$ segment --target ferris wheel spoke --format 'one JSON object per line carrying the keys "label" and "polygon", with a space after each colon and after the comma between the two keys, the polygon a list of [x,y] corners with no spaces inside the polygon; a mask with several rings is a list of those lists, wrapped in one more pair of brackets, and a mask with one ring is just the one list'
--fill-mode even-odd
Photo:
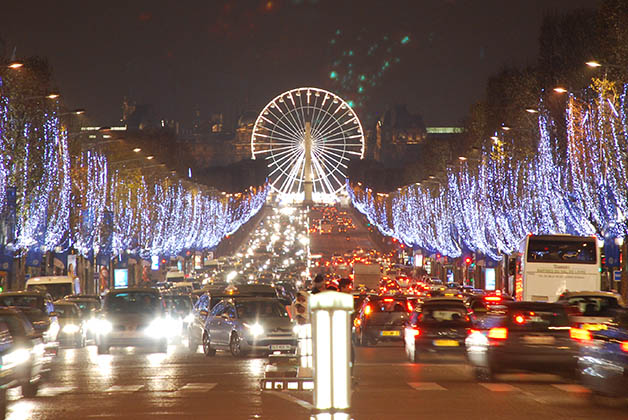
{"label": "ferris wheel spoke", "polygon": [[[269,172],[269,177],[270,177],[276,173],[281,171],[281,174],[285,175],[288,173],[285,169],[285,167],[289,165],[291,161],[284,161],[282,164],[276,163],[280,161],[273,161],[270,166],[274,165],[275,163],[276,167],[270,174]],[[295,154],[294,158],[299,158]]]}
{"label": "ferris wheel spoke", "polygon": [[[293,138],[300,138],[302,133],[300,135],[300,130],[295,126],[288,127],[288,124],[282,122],[287,114],[285,113],[277,115],[274,111],[269,111],[278,122],[272,123],[273,127],[280,128],[288,137]],[[283,112],[279,107],[278,109]],[[268,118],[267,121],[271,121]]]}
{"label": "ferris wheel spoke", "polygon": [[335,160],[330,157],[326,156],[325,154],[321,152],[317,152],[320,157],[331,164],[333,164],[334,168],[337,168],[338,166],[342,166],[345,168],[349,167],[341,161],[343,160],[347,160],[349,159],[344,159],[342,158],[344,157],[334,153],[328,153],[328,154],[338,158],[340,160]]}
{"label": "ferris wheel spoke", "polygon": [[322,137],[321,133],[323,133],[335,124],[338,124],[338,121],[332,112],[327,111],[324,117],[327,117],[321,120],[322,122],[316,126],[316,134],[320,137]]}
{"label": "ferris wheel spoke", "polygon": [[294,108],[291,109],[288,104],[284,102],[286,108],[285,112],[283,109],[279,108],[282,112],[281,117],[278,117],[278,120],[283,122],[284,120],[287,128],[296,135],[297,138],[302,137],[304,133],[304,126],[302,126],[295,120],[293,114]]}
{"label": "ferris wheel spoke", "polygon": [[[290,146],[276,147],[268,148],[266,149],[260,150],[255,153],[259,154],[268,153],[273,153],[274,151],[286,149],[292,149],[295,147],[291,145]],[[276,144],[269,143],[265,143],[269,145],[274,145],[276,146]]]}
{"label": "ferris wheel spoke", "polygon": [[285,117],[287,121],[289,117],[289,121],[294,130],[300,134],[299,138],[303,139],[305,136],[305,124],[300,122],[298,112],[296,109],[290,109],[285,113]]}
{"label": "ferris wheel spoke", "polygon": [[333,154],[347,160],[349,160],[349,158],[344,155],[346,153],[351,152],[344,149],[340,149],[324,146],[320,146],[321,151],[328,153]]}
{"label": "ferris wheel spoke", "polygon": [[255,136],[258,137],[268,138],[282,142],[290,143],[294,143],[294,139],[292,138],[284,137],[284,135],[282,134],[277,133],[269,134],[256,133]]}
{"label": "ferris wheel spoke", "polygon": [[303,151],[298,148],[294,148],[294,147],[288,150],[284,150],[276,153],[272,153],[272,155],[267,158],[274,158],[281,157],[282,160],[285,156],[283,155],[287,155],[290,156],[294,154],[298,154],[298,153]]}
{"label": "ferris wheel spoke", "polygon": [[329,129],[324,133],[319,136],[322,138],[333,138],[340,135],[344,137],[346,133],[350,133],[354,131],[355,127],[344,128],[345,124],[347,123],[343,124],[338,123],[335,127],[332,127]]}
{"label": "ferris wheel spoke", "polygon": [[329,180],[325,175],[326,171],[324,171],[321,165],[321,162],[314,156],[312,156],[312,162],[315,167],[317,167],[317,172],[319,173],[319,177],[318,178],[323,181],[322,184],[326,185],[328,188],[329,192],[333,192],[335,190],[334,189]]}
{"label": "ferris wheel spoke", "polygon": [[285,178],[279,190],[287,194],[291,190],[294,183],[295,178],[300,166],[303,162],[304,156],[300,156],[290,169],[289,173],[287,173]]}

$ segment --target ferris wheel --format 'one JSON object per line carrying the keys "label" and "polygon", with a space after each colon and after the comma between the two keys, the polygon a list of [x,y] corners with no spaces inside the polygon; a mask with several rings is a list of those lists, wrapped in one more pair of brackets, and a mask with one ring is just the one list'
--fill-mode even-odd
{"label": "ferris wheel", "polygon": [[335,94],[318,88],[305,87],[287,91],[276,97],[262,110],[255,123],[251,139],[252,159],[264,158],[268,163],[270,184],[274,190],[284,195],[304,193],[304,187],[310,182],[314,195],[334,195],[344,188],[349,159],[364,157],[364,133],[359,119],[349,104]]}

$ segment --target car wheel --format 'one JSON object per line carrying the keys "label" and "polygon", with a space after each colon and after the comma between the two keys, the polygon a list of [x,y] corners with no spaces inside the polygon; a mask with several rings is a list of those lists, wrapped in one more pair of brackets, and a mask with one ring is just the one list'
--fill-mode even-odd
{"label": "car wheel", "polygon": [[477,367],[475,368],[474,369],[474,375],[477,381],[482,382],[493,382],[494,380],[495,371],[489,367]]}
{"label": "car wheel", "polygon": [[26,398],[34,398],[37,394],[39,387],[39,382],[38,380],[33,382],[33,381],[26,380],[21,384],[21,388],[22,396]]}
{"label": "car wheel", "polygon": [[235,333],[234,332],[231,336],[229,348],[231,353],[234,357],[243,357],[243,352],[241,346],[241,340],[239,336]]}
{"label": "car wheel", "polygon": [[208,357],[215,356],[216,352],[217,351],[213,348],[211,346],[210,338],[206,331],[205,333],[204,331],[202,342],[203,340],[203,350],[204,354]]}
{"label": "car wheel", "polygon": [[97,346],[97,353],[100,354],[109,354],[109,346],[108,346],[105,344],[99,343]]}
{"label": "car wheel", "polygon": [[7,410],[7,392],[6,388],[2,388],[4,389],[0,389],[0,419],[5,419]]}

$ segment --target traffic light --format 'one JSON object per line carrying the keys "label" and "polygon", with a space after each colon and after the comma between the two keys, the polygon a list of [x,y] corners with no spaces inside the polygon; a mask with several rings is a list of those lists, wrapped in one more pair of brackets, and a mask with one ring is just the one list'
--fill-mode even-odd
{"label": "traffic light", "polygon": [[471,264],[473,260],[472,258],[468,256],[469,257],[465,257],[465,263],[467,266]]}

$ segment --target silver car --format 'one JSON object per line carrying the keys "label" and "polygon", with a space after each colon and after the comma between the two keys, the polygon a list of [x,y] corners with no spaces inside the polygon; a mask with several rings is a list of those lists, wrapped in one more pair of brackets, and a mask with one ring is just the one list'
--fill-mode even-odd
{"label": "silver car", "polygon": [[214,356],[217,349],[230,351],[233,356],[240,357],[250,353],[260,353],[267,354],[275,352],[283,352],[294,353],[297,345],[297,339],[293,330],[294,326],[284,306],[275,298],[253,297],[242,297],[223,300],[213,308],[206,321],[202,337],[203,350],[206,356]]}

